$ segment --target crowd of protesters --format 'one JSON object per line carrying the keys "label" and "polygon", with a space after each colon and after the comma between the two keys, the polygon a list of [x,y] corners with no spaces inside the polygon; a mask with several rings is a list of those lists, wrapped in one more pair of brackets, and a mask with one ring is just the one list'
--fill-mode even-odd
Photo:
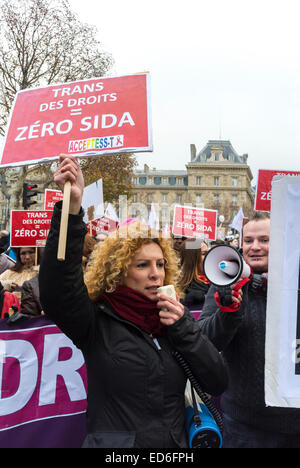
{"label": "crowd of protesters", "polygon": [[[148,227],[134,219],[119,228],[118,234],[93,237],[86,232],[81,205],[83,183],[81,171],[74,157],[61,156],[54,180],[61,189],[67,180],[71,181],[71,191],[66,258],[63,269],[56,256],[61,212],[61,201],[55,206],[50,232],[45,249],[16,248],[16,261],[13,266],[8,264],[0,276],[2,319],[12,304],[17,305],[19,312],[27,316],[45,315],[56,323],[82,351],[87,365],[88,389],[87,436],[84,447],[157,447],[166,448],[187,447],[185,423],[184,398],[186,377],[174,359],[174,350],[180,352],[205,391],[211,395],[221,395],[221,409],[223,421],[223,448],[261,448],[300,447],[300,409],[267,408],[264,401],[264,360],[270,219],[266,213],[256,213],[243,227],[243,250],[238,235],[210,243],[179,237],[166,239],[159,232],[155,238]],[[218,300],[218,287],[210,283],[203,268],[203,261],[210,249],[220,245],[229,245],[238,250],[251,269],[251,276],[244,281],[230,286],[231,304],[224,306]],[[176,299],[158,292],[157,287],[173,284],[176,292]]]}

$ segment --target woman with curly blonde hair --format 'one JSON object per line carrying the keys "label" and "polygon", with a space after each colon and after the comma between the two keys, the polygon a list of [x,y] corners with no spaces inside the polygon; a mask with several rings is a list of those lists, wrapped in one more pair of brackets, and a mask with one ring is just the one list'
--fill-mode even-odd
{"label": "woman with curly blonde hair", "polygon": [[[123,279],[127,274],[129,266],[135,253],[145,245],[149,245],[153,242],[157,244],[161,249],[163,253],[165,275],[164,284],[173,284],[179,296],[183,295],[176,285],[178,273],[178,259],[168,239],[163,238],[161,234],[151,231],[148,227],[137,221],[134,221],[127,225],[121,226],[119,230],[113,233],[95,247],[90,257],[90,262],[85,275],[85,282],[87,286],[90,298],[96,302],[104,292],[111,293],[115,291],[118,285],[122,284]],[[140,237],[135,237],[138,232]]]}
{"label": "woman with curly blonde hair", "polygon": [[120,228],[94,249],[84,279],[81,263],[83,241],[86,232],[81,205],[84,183],[80,168],[74,156],[62,155],[54,179],[61,190],[67,180],[71,182],[71,188],[66,255],[64,263],[57,261],[57,251],[61,211],[61,202],[55,205],[51,226],[40,271],[40,292],[41,302],[46,315],[57,323],[60,329],[70,337],[76,346],[82,350],[86,364],[88,385],[87,434],[83,447],[122,448],[177,448],[187,447],[184,394],[186,382],[185,375],[174,357],[174,350],[181,353],[205,392],[213,394],[222,394],[227,384],[227,375],[225,365],[218,351],[201,331],[197,322],[178,300],[157,291],[159,287],[169,284],[176,285],[177,267],[177,258],[167,240],[155,235],[139,222],[132,222]]}

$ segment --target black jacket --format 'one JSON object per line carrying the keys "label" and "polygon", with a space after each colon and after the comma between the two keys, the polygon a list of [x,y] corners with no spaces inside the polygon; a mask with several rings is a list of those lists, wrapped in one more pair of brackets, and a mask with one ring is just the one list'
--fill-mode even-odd
{"label": "black jacket", "polygon": [[41,303],[45,312],[74,343],[83,352],[87,370],[88,384],[87,437],[84,447],[163,447],[167,448],[186,447],[184,391],[186,380],[182,370],[172,356],[172,350],[177,349],[186,360],[205,391],[218,395],[225,389],[227,382],[226,368],[217,350],[200,330],[199,326],[188,311],[178,322],[168,328],[168,337],[158,338],[157,343],[148,335],[133,324],[121,318],[105,303],[95,303],[90,300],[83,279],[81,264],[81,255],[84,236],[86,229],[81,216],[69,216],[66,259],[63,263],[56,260],[60,211],[56,205],[39,275]]}
{"label": "black jacket", "polygon": [[211,286],[206,299],[199,322],[203,331],[223,354],[228,365],[229,377],[229,386],[222,396],[222,411],[235,420],[262,430],[284,433],[300,433],[300,409],[266,407],[264,396],[266,309],[267,289],[265,285],[258,287],[257,274],[251,280],[243,289],[243,299],[241,308],[235,312],[223,312],[219,310],[214,299],[215,287]]}
{"label": "black jacket", "polygon": [[40,303],[39,292],[39,284],[38,275],[30,280],[25,281],[22,285],[20,289],[21,289],[21,313],[25,315],[32,316],[39,316],[42,312],[42,308]]}
{"label": "black jacket", "polygon": [[210,285],[201,281],[199,281],[195,279],[193,279],[191,283],[189,285],[185,292],[185,296],[182,302],[185,305],[190,309],[195,309],[197,308],[201,310],[203,306],[205,299],[205,297],[209,289]]}

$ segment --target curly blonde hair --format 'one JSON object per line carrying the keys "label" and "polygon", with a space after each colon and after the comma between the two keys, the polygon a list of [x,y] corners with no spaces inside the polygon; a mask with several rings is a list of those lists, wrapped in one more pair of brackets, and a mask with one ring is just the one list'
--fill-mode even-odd
{"label": "curly blonde hair", "polygon": [[173,284],[178,295],[182,298],[182,292],[177,286],[177,279],[179,271],[178,264],[178,257],[173,249],[169,239],[164,239],[160,233],[155,233],[147,226],[135,221],[125,226],[121,226],[120,229],[110,234],[103,242],[99,242],[95,247],[91,255],[90,260],[85,275],[85,282],[91,300],[97,301],[104,292],[109,293],[113,292],[122,282],[128,271],[128,268],[136,252],[149,243],[154,242],[161,248],[165,261],[165,276],[164,285]]}

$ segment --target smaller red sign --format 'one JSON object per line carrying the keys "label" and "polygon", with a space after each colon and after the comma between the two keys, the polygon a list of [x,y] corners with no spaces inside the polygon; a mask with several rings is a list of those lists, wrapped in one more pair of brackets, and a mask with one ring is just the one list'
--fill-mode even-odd
{"label": "smaller red sign", "polygon": [[173,225],[172,229],[173,235],[195,238],[200,238],[208,240],[216,240],[217,222],[217,211],[208,209],[188,207],[176,205],[174,211]]}
{"label": "smaller red sign", "polygon": [[40,247],[45,245],[48,234],[49,233],[52,215],[52,211],[32,210],[11,210],[11,247]]}
{"label": "smaller red sign", "polygon": [[271,212],[271,198],[272,180],[274,176],[300,176],[300,172],[294,171],[269,170],[264,170],[260,169],[258,172],[258,179],[256,192],[255,205],[254,209],[257,211],[264,211]]}
{"label": "smaller red sign", "polygon": [[119,223],[116,221],[107,217],[104,216],[102,217],[94,220],[87,223],[87,227],[91,235],[95,235],[99,233],[104,232],[106,233],[111,232],[117,229]]}
{"label": "smaller red sign", "polygon": [[58,190],[47,189],[45,190],[44,203],[44,210],[48,210],[53,211],[55,203],[63,199],[63,192]]}

